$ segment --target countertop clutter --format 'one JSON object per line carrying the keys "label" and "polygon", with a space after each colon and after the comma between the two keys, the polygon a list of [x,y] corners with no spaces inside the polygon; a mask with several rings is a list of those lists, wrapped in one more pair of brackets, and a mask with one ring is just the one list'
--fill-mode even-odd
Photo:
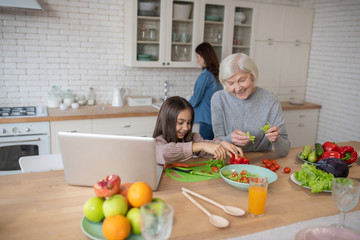
{"label": "countertop clutter", "polygon": [[[150,106],[131,106],[126,105],[122,107],[112,107],[111,104],[107,104],[100,109],[98,105],[90,106],[81,106],[76,109],[69,108],[65,110],[61,110],[58,108],[47,108],[48,116],[42,117],[20,118],[0,118],[0,123],[36,122],[51,121],[75,120],[88,119],[112,118],[125,117],[136,117],[153,116],[157,116],[159,110],[154,107]],[[281,102],[282,107],[283,111],[292,110],[313,109],[317,109],[321,108],[321,105],[306,102],[301,105],[295,105],[288,102]]]}
{"label": "countertop clutter", "polygon": [[[263,158],[274,159],[280,164],[282,170],[277,172],[278,179],[270,185],[265,210],[265,215],[260,218],[251,217],[248,213],[240,217],[230,216],[217,207],[202,200],[198,201],[212,213],[225,217],[229,220],[230,226],[224,229],[215,228],[209,222],[209,218],[181,194],[181,187],[187,188],[212,199],[224,205],[230,205],[242,208],[247,212],[248,208],[248,192],[239,190],[227,184],[220,178],[197,182],[180,182],[174,180],[164,173],[161,178],[158,190],[154,192],[154,196],[162,199],[174,207],[174,222],[170,239],[227,239],[285,226],[281,231],[288,231],[287,225],[334,215],[338,216],[339,212],[331,197],[331,193],[325,192],[312,194],[309,189],[297,185],[290,179],[290,175],[283,172],[283,167],[290,167],[292,173],[301,169],[302,161],[296,157],[302,147],[292,148],[287,157],[279,158],[274,151],[264,152],[252,152],[247,155],[251,160],[251,164],[260,165]],[[63,170],[53,171],[14,175],[0,176],[0,187],[3,193],[0,199],[0,209],[1,215],[0,222],[2,239],[27,239],[30,235],[32,239],[87,239],[80,226],[83,215],[83,206],[87,199],[94,196],[94,189],[87,187],[70,186],[66,184]],[[360,174],[359,162],[355,162],[350,169],[349,178],[357,178]],[[348,142],[341,145],[350,145],[357,149],[360,149],[360,142]],[[360,204],[350,211],[360,211]],[[192,159],[187,162],[200,161],[204,159]],[[325,220],[322,224],[328,224]]]}

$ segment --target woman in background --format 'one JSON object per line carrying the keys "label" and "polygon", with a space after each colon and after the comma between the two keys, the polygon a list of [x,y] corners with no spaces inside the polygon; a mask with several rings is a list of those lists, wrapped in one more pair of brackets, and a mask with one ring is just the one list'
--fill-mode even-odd
{"label": "woman in background", "polygon": [[199,132],[202,138],[210,140],[214,138],[211,119],[211,98],[216,91],[224,89],[220,82],[218,78],[219,70],[219,62],[214,49],[209,43],[204,42],[199,45],[195,49],[197,61],[202,69],[201,73],[198,77],[195,84],[193,96],[188,100],[193,107],[195,112],[195,118],[194,122],[199,124]]}
{"label": "woman in background", "polygon": [[[211,101],[212,121],[215,137],[232,143],[243,148],[244,152],[271,150],[273,146],[276,153],[281,156],[285,156],[289,153],[290,145],[282,114],[282,108],[278,99],[274,94],[262,88],[256,86],[258,75],[258,70],[256,65],[250,57],[242,53],[233,54],[225,58],[221,63],[219,77],[223,85],[225,90],[217,92],[213,96]],[[272,126],[265,133],[261,128],[267,125],[267,121]],[[250,141],[250,135],[255,137],[254,142]]]}
{"label": "woman in background", "polygon": [[227,154],[231,158],[231,153],[235,153],[237,155],[243,156],[242,149],[228,142],[219,139],[205,140],[201,137],[199,133],[193,133],[192,129],[194,122],[194,110],[187,100],[178,96],[174,96],[167,99],[162,105],[158,114],[153,136],[156,140],[156,147],[157,163],[162,164],[185,160],[189,159],[195,155],[199,157],[221,159],[225,159]]}

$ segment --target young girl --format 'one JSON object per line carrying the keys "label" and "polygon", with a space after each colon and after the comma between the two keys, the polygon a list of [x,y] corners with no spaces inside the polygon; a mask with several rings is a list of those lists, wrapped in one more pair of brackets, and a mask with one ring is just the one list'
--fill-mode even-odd
{"label": "young girl", "polygon": [[161,164],[169,163],[179,161],[184,161],[191,158],[195,155],[206,158],[225,159],[227,155],[231,157],[231,153],[243,155],[242,149],[226,141],[222,141],[218,139],[208,140],[204,140],[199,133],[192,133],[192,129],[194,122],[194,111],[190,103],[185,99],[179,96],[175,96],[167,99],[162,105],[159,112],[154,131],[153,136],[156,140],[157,162]]}

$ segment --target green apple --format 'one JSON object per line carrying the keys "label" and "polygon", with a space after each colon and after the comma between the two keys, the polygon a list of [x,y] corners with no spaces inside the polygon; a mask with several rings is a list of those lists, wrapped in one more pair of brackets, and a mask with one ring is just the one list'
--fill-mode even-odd
{"label": "green apple", "polygon": [[141,234],[141,219],[140,210],[141,209],[133,207],[135,208],[130,209],[126,215],[126,217],[129,221],[131,226],[131,232],[134,234]]}
{"label": "green apple", "polygon": [[117,194],[113,196],[106,199],[102,207],[105,217],[112,216],[119,214],[125,216],[128,210],[128,205],[127,200],[124,196],[120,194]]}
{"label": "green apple", "polygon": [[104,199],[96,196],[89,199],[88,199],[84,205],[83,210],[85,217],[89,220],[93,222],[101,222],[104,217],[103,209]]}
{"label": "green apple", "polygon": [[163,215],[165,213],[166,205],[165,201],[159,198],[153,198],[151,204],[150,202],[151,206],[151,207],[157,215]]}

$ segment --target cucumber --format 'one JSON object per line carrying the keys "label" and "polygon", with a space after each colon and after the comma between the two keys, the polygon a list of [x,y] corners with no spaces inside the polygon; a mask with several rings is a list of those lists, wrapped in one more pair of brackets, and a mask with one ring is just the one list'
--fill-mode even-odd
{"label": "cucumber", "polygon": [[319,157],[321,157],[324,152],[324,148],[323,148],[322,144],[318,143],[316,143],[314,148],[315,148],[316,155]]}
{"label": "cucumber", "polygon": [[303,149],[300,155],[300,158],[304,160],[307,160],[310,153],[311,153],[312,149],[313,148],[309,145],[305,145],[303,148]]}

